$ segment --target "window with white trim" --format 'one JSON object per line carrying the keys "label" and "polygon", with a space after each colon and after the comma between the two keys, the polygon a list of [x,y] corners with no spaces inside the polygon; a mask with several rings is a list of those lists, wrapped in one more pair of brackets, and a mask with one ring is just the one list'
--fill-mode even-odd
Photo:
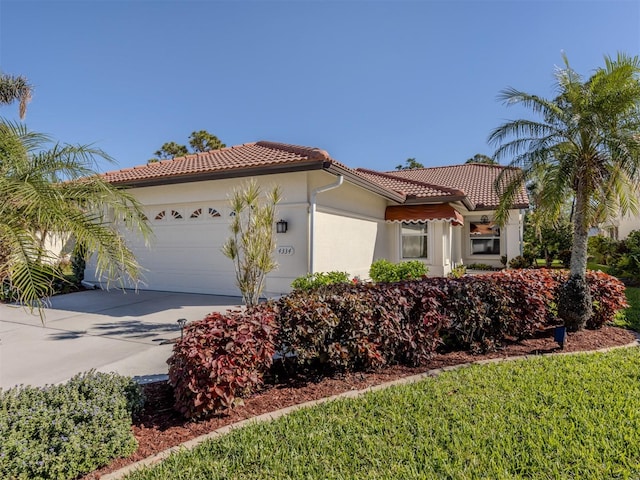
{"label": "window with white trim", "polygon": [[427,223],[411,223],[403,222],[401,226],[401,239],[402,259],[412,259],[427,258],[428,246],[428,228]]}
{"label": "window with white trim", "polygon": [[488,222],[479,222],[477,223],[470,223],[470,230],[471,252],[472,255],[500,255],[500,229],[496,224]]}

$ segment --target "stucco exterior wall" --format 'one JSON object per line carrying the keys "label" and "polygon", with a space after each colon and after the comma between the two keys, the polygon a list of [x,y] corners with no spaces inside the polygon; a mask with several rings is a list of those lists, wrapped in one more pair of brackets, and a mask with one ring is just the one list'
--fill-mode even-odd
{"label": "stucco exterior wall", "polygon": [[316,225],[315,258],[314,269],[319,272],[336,271],[346,271],[352,276],[359,276],[364,279],[368,277],[369,268],[375,257],[376,245],[384,227],[384,223],[368,219],[360,219],[321,211],[317,212]]}
{"label": "stucco exterior wall", "polygon": [[625,239],[632,231],[636,230],[640,230],[640,216],[631,215],[627,215],[618,221],[617,230],[619,240]]}
{"label": "stucco exterior wall", "polygon": [[[280,268],[267,276],[264,295],[270,297],[289,293],[292,280],[307,273],[312,263],[314,272],[340,270],[367,280],[371,263],[382,258],[395,262],[402,261],[401,230],[400,223],[385,223],[385,211],[389,200],[345,180],[342,186],[317,194],[314,222],[314,239],[310,241],[311,200],[317,188],[336,183],[336,175],[320,170],[253,177],[265,191],[278,184],[284,196],[277,208],[277,219],[288,221],[288,232],[276,235],[277,246],[275,256]],[[155,235],[148,247],[139,236],[127,232],[126,239],[142,267],[142,281],[137,287],[144,289],[232,295],[240,295],[235,283],[234,264],[221,253],[222,246],[230,234],[229,228],[231,211],[227,197],[246,179],[236,178],[134,188],[129,190],[142,204]],[[461,227],[438,221],[428,223],[428,256],[426,260],[430,275],[447,275],[455,264],[486,263],[500,267],[500,255],[506,255],[510,259],[520,254],[522,228],[520,211],[512,211],[509,222],[501,230],[499,255],[482,256],[470,254],[469,222],[479,222],[484,213],[492,219],[493,212],[471,212],[456,206],[464,217],[465,226]],[[86,280],[104,284],[107,279],[97,278],[90,262],[86,274]]]}
{"label": "stucco exterior wall", "polygon": [[[314,222],[315,234],[313,245],[313,271],[324,272],[338,270],[366,279],[369,277],[369,269],[374,260],[381,258],[388,258],[393,247],[391,239],[393,234],[384,220],[387,201],[381,197],[345,181],[341,186],[317,195],[316,217]],[[309,185],[309,194],[311,198],[313,190],[325,185],[330,185],[336,181],[336,176],[314,171],[310,176]]]}
{"label": "stucco exterior wall", "polygon": [[[236,285],[233,263],[221,253],[222,246],[230,234],[229,227],[231,210],[228,204],[228,195],[241,184],[243,179],[228,179],[129,189],[131,193],[142,203],[154,233],[149,246],[145,246],[141,238],[126,232],[127,242],[134,252],[143,269],[141,282],[137,287],[144,289],[239,295]],[[254,177],[265,191],[277,184],[283,191],[283,198],[277,209],[277,217],[288,221],[289,227],[287,233],[276,235],[277,246],[289,248],[278,249],[275,256],[280,268],[268,276],[264,293],[270,296],[288,292],[291,281],[306,271],[307,255],[307,177],[305,172]],[[106,279],[96,278],[95,270],[90,263],[85,279],[97,283],[105,283]],[[190,218],[199,209],[201,213],[198,218]],[[160,212],[165,212],[162,220],[155,219]],[[210,216],[209,209],[216,210],[217,216]],[[178,214],[183,218],[175,218],[173,212]],[[135,287],[128,282],[127,287]]]}

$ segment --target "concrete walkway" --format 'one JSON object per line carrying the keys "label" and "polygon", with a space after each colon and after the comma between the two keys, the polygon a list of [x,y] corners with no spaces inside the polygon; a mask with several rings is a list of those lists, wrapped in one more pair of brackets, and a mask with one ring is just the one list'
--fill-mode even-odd
{"label": "concrete walkway", "polygon": [[5,389],[20,384],[39,386],[64,382],[77,373],[92,369],[151,379],[167,373],[166,359],[171,355],[172,345],[161,342],[179,337],[180,331],[177,320],[184,317],[188,322],[200,319],[210,312],[237,308],[242,298],[220,296],[148,291],[137,292],[116,290],[93,290],[52,297],[50,308],[46,308],[44,327],[38,314],[12,305],[0,304],[0,388]]}

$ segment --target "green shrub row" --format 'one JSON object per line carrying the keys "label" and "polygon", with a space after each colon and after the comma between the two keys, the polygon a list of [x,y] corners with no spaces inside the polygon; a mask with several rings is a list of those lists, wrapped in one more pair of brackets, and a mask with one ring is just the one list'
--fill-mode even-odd
{"label": "green shrub row", "polygon": [[305,275],[294,280],[291,285],[294,290],[304,290],[306,291],[333,284],[340,283],[346,283],[350,282],[349,274],[345,272],[335,271],[329,272],[319,272]]}
{"label": "green shrub row", "polygon": [[[369,272],[370,277],[372,281],[377,283],[386,282],[396,282],[404,280],[418,279],[423,277],[428,273],[428,269],[424,263],[418,260],[406,261],[397,263],[393,263],[385,259],[381,259],[372,263]],[[335,284],[360,283],[357,277],[352,280],[347,272],[335,271],[323,272],[310,273],[304,276],[296,278],[291,285],[294,290],[310,291],[322,287]]]}
{"label": "green shrub row", "polygon": [[589,254],[593,261],[598,264],[609,266],[609,272],[614,275],[625,280],[627,283],[636,285],[640,283],[640,230],[633,230],[625,239],[620,241],[599,235],[594,236],[589,238],[588,249]]}
{"label": "green shrub row", "polygon": [[396,282],[404,280],[418,279],[423,277],[428,273],[428,269],[424,263],[418,260],[400,262],[395,264],[385,259],[381,259],[374,262],[371,266],[369,272],[370,277],[375,283],[386,282]]}
{"label": "green shrub row", "polygon": [[136,450],[137,443],[131,429],[133,413],[143,405],[139,387],[130,378],[112,374],[89,372],[76,376],[64,384],[40,388],[32,387],[18,387],[0,392],[0,479],[71,479],[107,464],[114,458],[128,456]]}
{"label": "green shrub row", "polygon": [[[531,337],[542,329],[558,324],[556,308],[560,287],[568,278],[568,271],[538,269],[503,271],[486,275],[457,278],[434,277],[390,283],[337,283],[306,291],[300,290],[251,310],[214,315],[189,327],[183,340],[176,344],[170,363],[170,379],[176,390],[177,408],[188,416],[206,415],[232,404],[234,400],[256,390],[271,364],[273,351],[277,351],[300,367],[314,369],[321,375],[336,371],[373,370],[389,364],[421,365],[441,346],[450,349],[481,351],[495,350],[507,342]],[[601,272],[589,271],[586,277],[594,303],[594,314],[586,328],[597,328],[612,321],[617,311],[626,306],[623,283]]]}

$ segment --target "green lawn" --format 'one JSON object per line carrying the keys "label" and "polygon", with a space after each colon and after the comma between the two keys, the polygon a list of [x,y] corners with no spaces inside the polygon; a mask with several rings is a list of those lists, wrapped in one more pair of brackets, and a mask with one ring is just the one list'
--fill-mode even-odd
{"label": "green lawn", "polygon": [[[564,268],[564,267],[563,263],[559,260],[557,259],[553,259],[551,267],[554,268]],[[546,265],[546,260],[544,259],[536,259],[535,262],[536,266],[541,267],[545,267]]]}
{"label": "green lawn", "polygon": [[640,288],[636,287],[626,287],[625,292],[629,305],[629,308],[625,310],[623,314],[619,314],[615,322],[616,325],[634,330],[640,332]]}
{"label": "green lawn", "polygon": [[587,269],[592,270],[599,270],[604,272],[605,273],[609,274],[611,267],[606,265],[599,264],[592,262],[588,262],[587,265]]}
{"label": "green lawn", "polygon": [[640,349],[632,348],[607,353],[547,357],[459,369],[413,385],[392,388],[352,400],[342,400],[299,411],[273,422],[241,429],[214,441],[209,441],[192,451],[175,454],[155,468],[132,474],[129,479],[411,479],[512,479],[516,478],[569,479],[640,478]]}

